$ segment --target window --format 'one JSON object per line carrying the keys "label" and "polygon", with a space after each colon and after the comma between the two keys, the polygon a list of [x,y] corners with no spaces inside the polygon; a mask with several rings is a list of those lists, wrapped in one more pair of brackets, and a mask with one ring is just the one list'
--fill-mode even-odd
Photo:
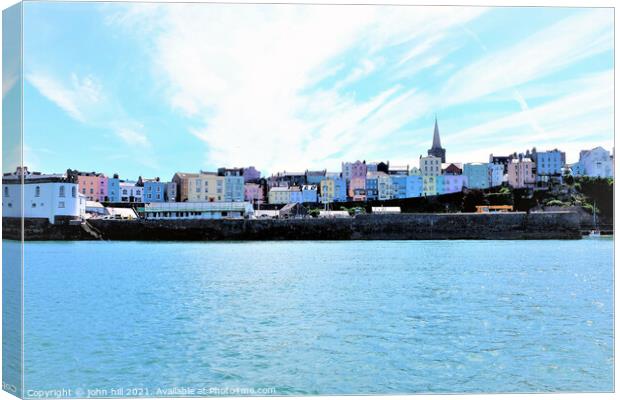
{"label": "window", "polygon": [[58,204],[58,208],[65,208],[65,203],[64,201],[60,201]]}
{"label": "window", "polygon": [[9,197],[9,190],[8,186],[5,186],[4,189],[4,195],[5,197]]}
{"label": "window", "polygon": [[93,188],[90,188],[90,194],[94,194],[94,192]]}
{"label": "window", "polygon": [[32,203],[31,207],[32,205],[32,208],[36,208],[36,203]]}
{"label": "window", "polygon": [[142,195],[141,194],[140,190],[136,190],[136,195],[138,196]]}
{"label": "window", "polygon": [[75,199],[76,195],[76,188],[74,185],[72,188],[72,197],[74,197]]}
{"label": "window", "polygon": [[84,194],[86,194],[86,190],[84,187],[82,190],[83,195]]}
{"label": "window", "polygon": [[[60,186],[59,189],[59,197],[65,197],[65,188],[64,186]],[[91,188],[91,192],[92,194],[92,190]]]}
{"label": "window", "polygon": [[40,186],[36,186],[35,191],[35,197],[40,197]]}
{"label": "window", "polygon": [[149,194],[151,193],[147,194],[147,199],[151,199],[151,194]]}

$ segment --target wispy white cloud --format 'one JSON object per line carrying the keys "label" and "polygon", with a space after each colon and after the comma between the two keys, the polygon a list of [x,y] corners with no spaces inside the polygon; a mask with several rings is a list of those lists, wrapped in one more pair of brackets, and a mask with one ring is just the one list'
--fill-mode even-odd
{"label": "wispy white cloud", "polygon": [[464,103],[507,88],[542,78],[579,61],[611,49],[613,45],[613,14],[604,9],[595,9],[565,18],[547,28],[535,33],[526,39],[504,49],[487,55],[475,62],[465,66],[455,73],[443,88],[442,95],[446,100],[446,105]]}
{"label": "wispy white cloud", "polygon": [[[487,159],[489,151],[510,153],[520,149],[529,148],[533,146],[546,147],[559,147],[568,152],[569,159],[576,157],[580,149],[592,147],[592,137],[609,137],[603,144],[608,147],[613,144],[613,136],[607,133],[613,131],[613,71],[609,70],[577,79],[571,79],[556,84],[565,88],[566,94],[536,106],[527,108],[448,135],[445,139],[456,149],[463,149],[456,157],[467,159],[476,157],[480,160]],[[533,85],[528,91],[537,93],[542,90]],[[538,128],[532,125],[532,120],[536,121]],[[508,140],[502,140],[498,138],[511,138]]]}
{"label": "wispy white cloud", "polygon": [[142,133],[129,128],[121,127],[116,130],[117,136],[121,138],[127,145],[134,146],[150,147],[150,143],[146,135]]}
{"label": "wispy white cloud", "polygon": [[[66,79],[38,70],[34,70],[26,74],[26,80],[45,97],[67,113],[70,117],[78,121],[88,128],[100,128],[109,130],[120,140],[123,145],[127,145],[130,152],[135,152],[146,157],[137,157],[137,161],[145,165],[146,159],[151,167],[153,164],[151,154],[152,147],[149,139],[143,131],[144,126],[128,116],[120,105],[105,93],[103,86],[97,77],[90,75],[81,77],[73,73]],[[33,151],[25,152],[29,157],[27,160],[32,164],[37,162]]]}
{"label": "wispy white cloud", "polygon": [[[383,138],[420,116],[429,107],[419,100],[426,97],[417,91],[395,84],[364,97],[348,91],[349,86],[387,66],[382,51],[397,46],[410,54],[402,60],[403,68],[429,51],[445,32],[477,17],[487,10],[480,8],[340,6],[310,6],[274,5],[266,6],[174,4],[155,10],[133,6],[121,20],[123,28],[133,30],[134,21],[148,19],[147,25],[153,27],[149,35],[142,35],[140,39],[149,41],[156,79],[161,82],[170,106],[197,121],[188,132],[205,142],[207,151],[205,163],[209,165],[241,165],[251,161],[267,170],[339,166],[339,157],[364,153],[359,144],[377,147]],[[329,86],[313,87],[321,79],[340,74],[345,70],[350,72]],[[351,59],[343,60],[342,55],[354,49],[359,56],[352,66]]]}
{"label": "wispy white cloud", "polygon": [[98,104],[102,100],[101,87],[95,79],[90,75],[80,79],[74,74],[71,75],[69,84],[65,84],[48,74],[37,72],[33,72],[26,75],[26,79],[44,96],[68,113],[73,118],[81,122],[86,122],[85,112],[87,113],[88,109]]}

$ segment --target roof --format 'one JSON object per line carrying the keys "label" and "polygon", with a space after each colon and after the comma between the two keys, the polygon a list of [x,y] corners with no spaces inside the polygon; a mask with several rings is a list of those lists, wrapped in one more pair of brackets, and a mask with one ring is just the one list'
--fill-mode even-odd
{"label": "roof", "polygon": [[175,176],[179,176],[181,178],[190,178],[197,177],[200,175],[197,173],[189,173],[181,172],[177,172],[176,171]]}
{"label": "roof", "polygon": [[275,186],[277,187],[273,187],[268,191],[273,192],[286,192],[290,191],[290,190],[288,186],[284,187]]}
{"label": "roof", "polygon": [[137,218],[137,216],[133,209],[129,208],[113,207],[107,207],[107,208],[109,215],[120,215],[121,217],[128,218]]}
{"label": "roof", "polygon": [[389,175],[382,171],[368,171],[367,174],[367,179],[370,178],[377,178],[381,176],[387,176]]}

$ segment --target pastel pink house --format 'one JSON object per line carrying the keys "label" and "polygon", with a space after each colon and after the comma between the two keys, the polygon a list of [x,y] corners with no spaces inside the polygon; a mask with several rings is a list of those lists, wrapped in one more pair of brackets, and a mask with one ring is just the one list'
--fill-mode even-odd
{"label": "pastel pink house", "polygon": [[263,188],[259,184],[255,183],[245,183],[244,188],[244,200],[250,202],[259,204],[264,202],[264,195]]}
{"label": "pastel pink house", "polygon": [[79,192],[86,196],[86,199],[90,201],[108,201],[108,178],[103,173],[89,172],[78,172],[78,186]]}
{"label": "pastel pink house", "polygon": [[507,176],[508,184],[514,188],[518,188],[533,187],[536,181],[535,164],[530,158],[520,157],[517,159],[512,159],[507,166]]}
{"label": "pastel pink house", "polygon": [[348,196],[354,201],[366,201],[366,177],[358,177],[356,176],[351,178],[349,185]]}

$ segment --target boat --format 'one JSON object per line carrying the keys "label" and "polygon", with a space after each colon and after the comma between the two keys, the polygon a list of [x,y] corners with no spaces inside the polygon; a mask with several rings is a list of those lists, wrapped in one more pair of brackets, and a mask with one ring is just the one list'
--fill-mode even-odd
{"label": "boat", "polygon": [[594,229],[591,230],[588,236],[591,238],[596,238],[601,236],[601,233],[597,223],[596,216],[596,203],[594,203],[593,206],[593,223]]}

